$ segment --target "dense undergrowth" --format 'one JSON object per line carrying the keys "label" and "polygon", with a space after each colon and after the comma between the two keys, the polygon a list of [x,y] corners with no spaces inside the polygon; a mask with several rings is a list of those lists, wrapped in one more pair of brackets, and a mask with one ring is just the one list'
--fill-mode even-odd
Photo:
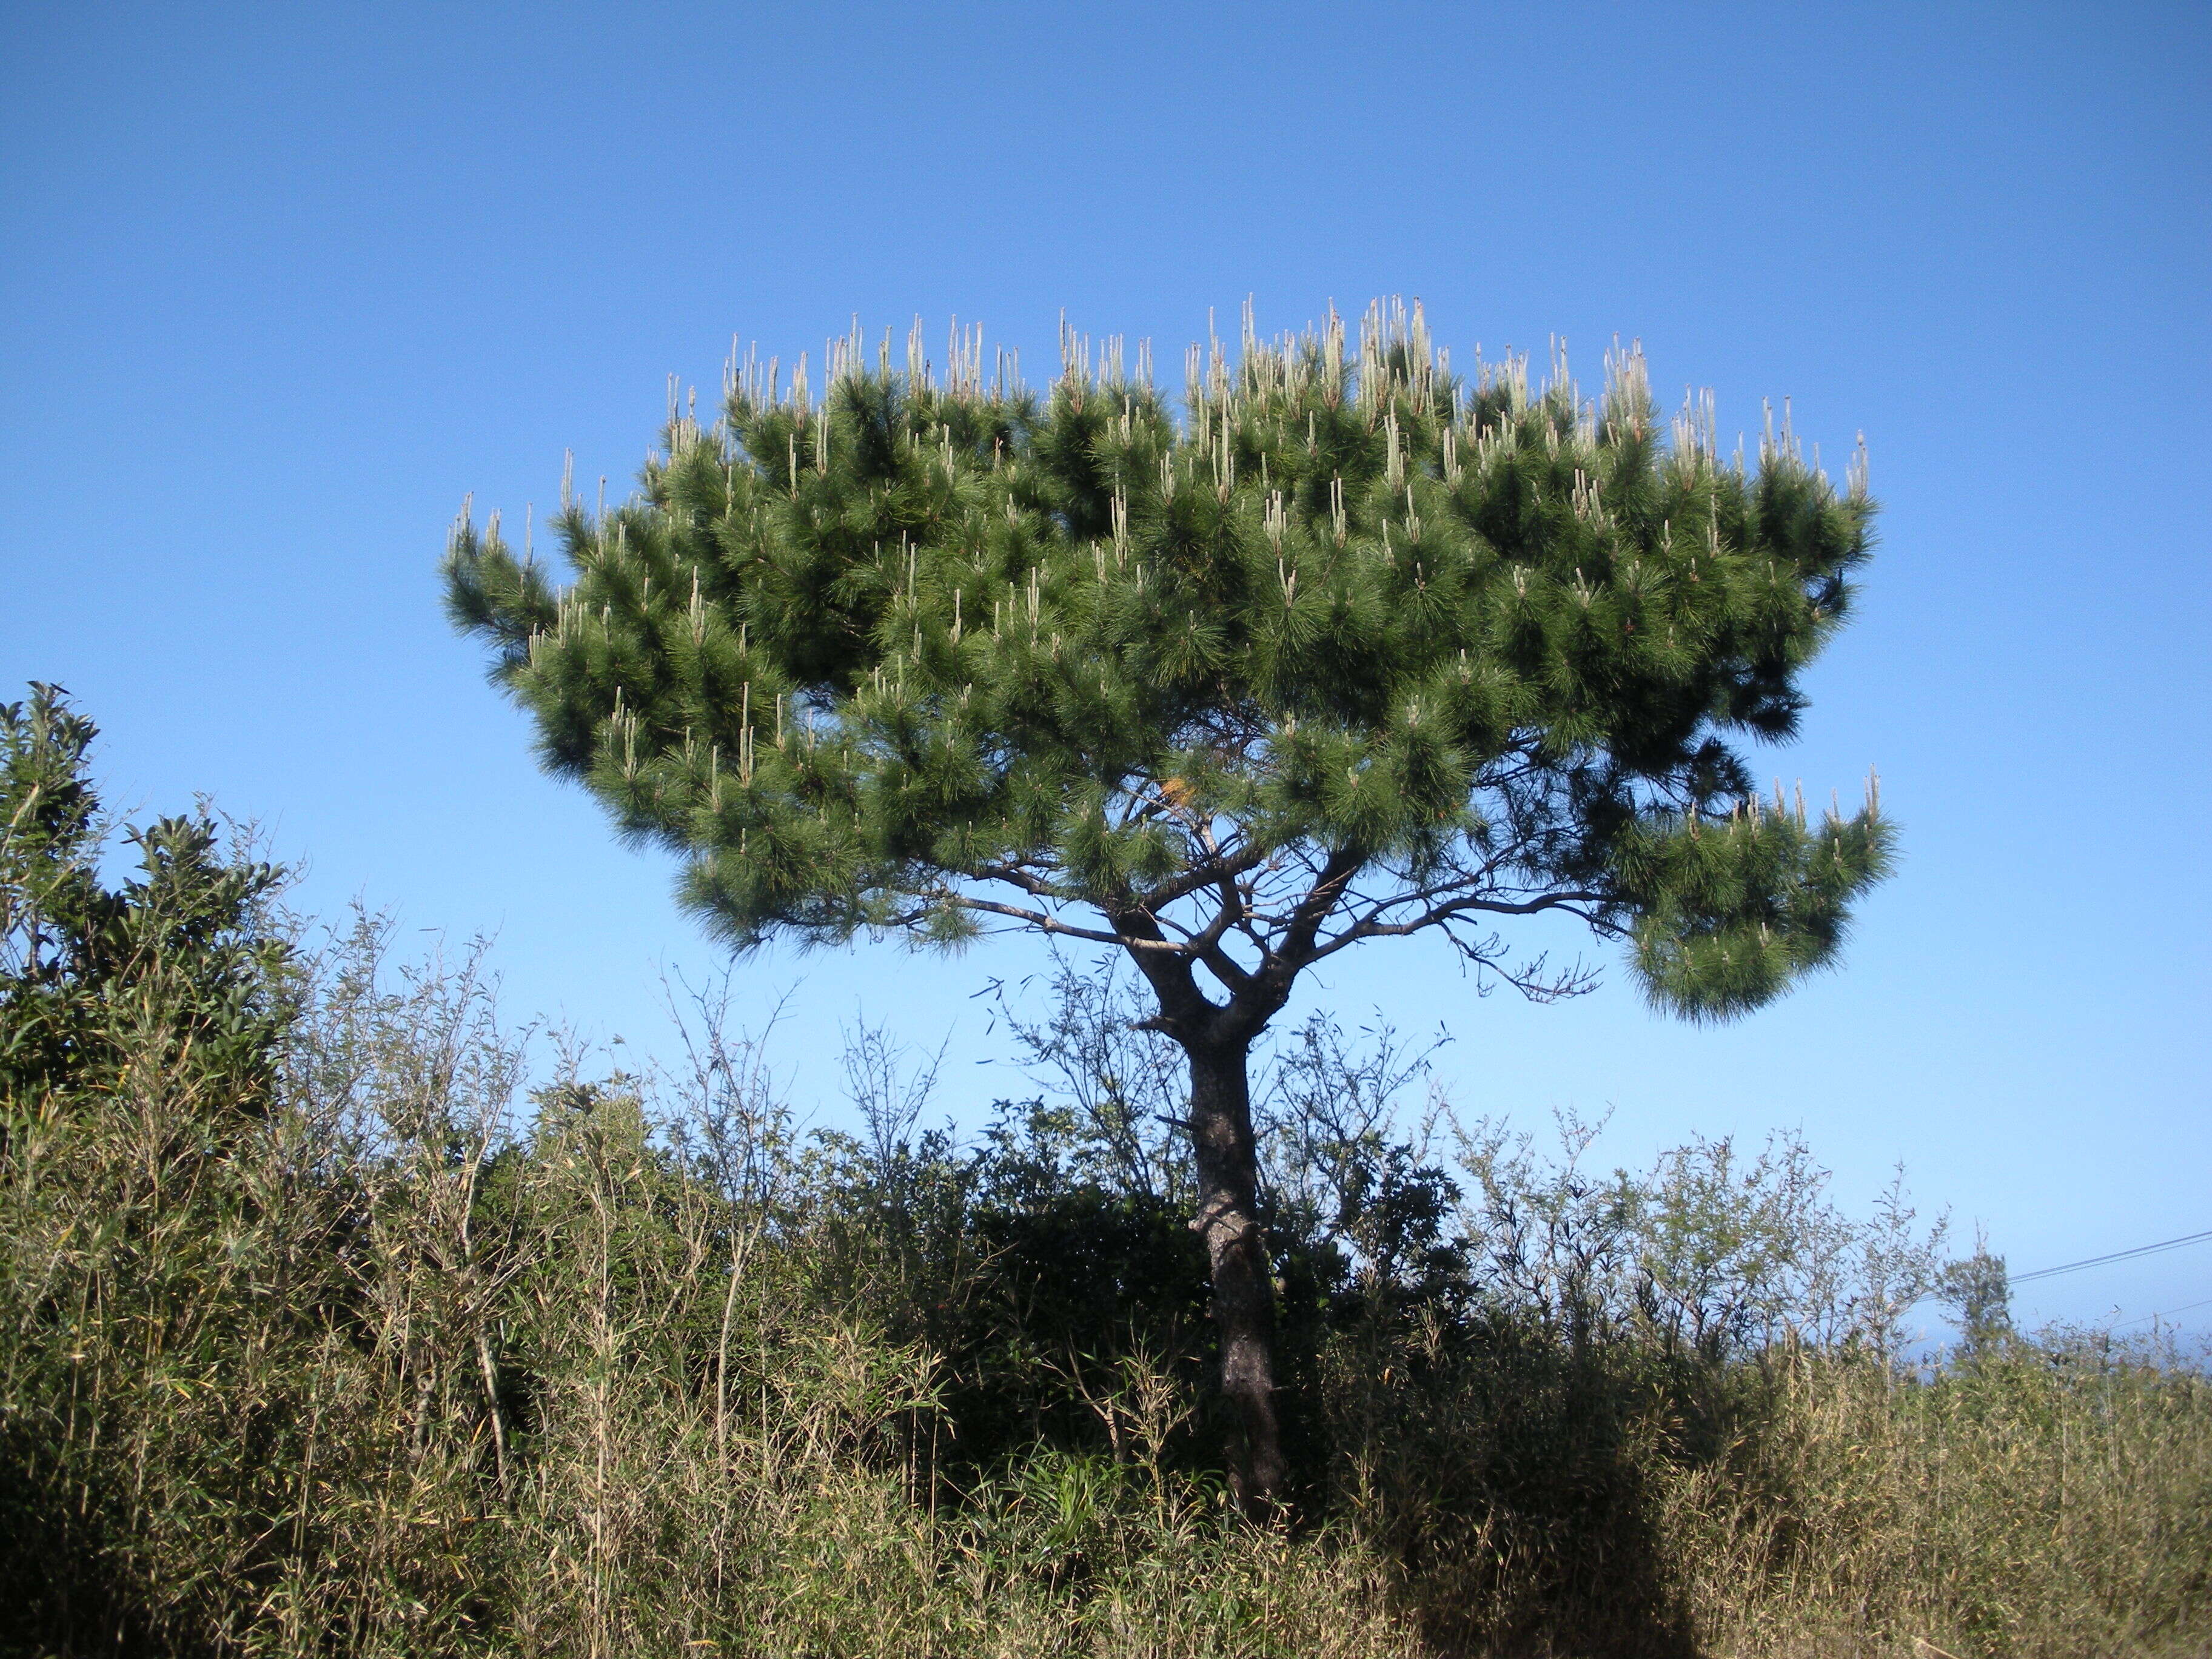
{"label": "dense undergrowth", "polygon": [[100,874],[109,830],[84,779],[90,728],[41,691],[0,732],[0,1641],[26,1654],[757,1655],[1911,1654],[2183,1654],[2212,1646],[2212,1386],[2172,1353],[2089,1333],[2014,1335],[1983,1257],[1949,1275],[1981,1286],[1961,1347],[1932,1367],[1900,1359],[1906,1312],[1942,1279],[1936,1241],[1895,1194],[1871,1221],[1839,1215],[1802,1146],[1691,1145],[1638,1176],[1586,1169],[1589,1130],[1568,1121],[1555,1154],[1419,1104],[1428,1056],[1317,1020],[1279,1043],[1265,1093],[1297,1504],[1279,1525],[1254,1525],[1225,1502],[1206,1376],[1206,1264],[1184,1214],[1173,1071],[1119,1015],[1112,981],[1066,973],[1012,1028],[1036,1091],[968,1142],[921,1129],[929,1073],[878,1030],[855,1033],[846,1060],[860,1133],[803,1136],[726,994],[684,1009],[687,1065],[654,1078],[600,1075],[574,1057],[537,1088],[471,958],[395,966],[372,920],[319,943],[277,908],[278,880],[193,818],[135,832],[143,872],[112,889]]}

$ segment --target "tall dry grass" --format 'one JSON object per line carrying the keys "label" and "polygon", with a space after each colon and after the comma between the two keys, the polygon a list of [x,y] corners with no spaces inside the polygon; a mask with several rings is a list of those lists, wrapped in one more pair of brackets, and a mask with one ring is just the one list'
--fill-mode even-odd
{"label": "tall dry grass", "polygon": [[[1674,1345],[1597,1292],[1612,1264],[1563,1206],[1618,1203],[1602,1182],[1574,1196],[1522,1170],[1510,1203],[1584,1255],[1565,1261],[1518,1238],[1519,1288],[1460,1310],[1373,1307],[1324,1338],[1311,1372],[1324,1470],[1303,1531],[1260,1530],[1231,1516],[1193,1449],[1188,1374],[1141,1353],[1058,1372],[1093,1439],[1051,1433],[979,1474],[954,1457],[945,1358],[893,1332],[854,1287],[853,1200],[803,1148],[742,1044],[657,1102],[633,1082],[559,1085],[517,1118],[518,1062],[470,968],[394,981],[366,929],[323,962],[285,1050],[274,1110],[232,1115],[166,1040],[119,1033],[133,1060],[92,1096],[56,1091],[10,1116],[1,1200],[0,1418],[9,1462],[7,1598],[25,1651],[171,1653],[896,1654],[1882,1653],[2167,1655],[2203,1650],[2212,1624],[2212,1395],[2178,1357],[2079,1337],[1993,1345],[1971,1363],[1920,1375],[1869,1351],[1778,1342],[1726,1354]],[[896,1296],[934,1293],[933,1256],[878,1240],[861,1260],[905,1262]]]}
{"label": "tall dry grass", "polygon": [[[848,1247],[810,1206],[805,1164],[775,1141],[784,1117],[726,1065],[666,1110],[624,1082],[559,1085],[516,1122],[517,1052],[499,1036],[472,964],[392,982],[377,928],[364,927],[319,965],[286,1049],[273,1109],[238,1115],[161,1042],[118,1034],[134,1061],[94,1093],[13,1103],[0,1183],[0,1427],[8,1455],[5,1631],[23,1651],[228,1654],[949,1654],[1367,1655],[1405,1650],[1382,1607],[1380,1566],[1351,1543],[1289,1542],[1231,1517],[1214,1488],[1134,1449],[1122,1462],[1042,1448],[992,1482],[954,1492],[933,1471],[940,1376],[931,1354],[888,1337],[836,1285],[827,1256]],[[1139,1422],[1174,1383],[1132,1367],[1105,1403]]]}
{"label": "tall dry grass", "polygon": [[1099,984],[1063,979],[1057,1016],[1016,1029],[1048,1094],[1006,1109],[976,1145],[915,1132],[927,1074],[864,1030],[849,1071],[868,1137],[799,1136],[760,1047],[705,1001],[677,1075],[592,1078],[579,1060],[526,1094],[522,1048],[499,1024],[478,957],[396,967],[368,920],[315,952],[270,902],[267,875],[222,860],[208,826],[174,823],[147,838],[143,884],[102,889],[88,798],[51,811],[73,758],[34,763],[31,722],[7,708],[0,894],[0,1650],[55,1656],[1146,1656],[1621,1655],[2172,1656],[2212,1651],[2212,1384],[2187,1355],[2082,1332],[2012,1337],[1983,1300],[1972,1347],[1931,1368],[1901,1357],[1907,1310],[1941,1277],[1937,1241],[1894,1191],[1871,1218],[1843,1216],[1802,1144],[1693,1143],[1640,1176],[1587,1168],[1591,1132],[1566,1121],[1559,1155],[1433,1110],[1402,1135],[1392,1103],[1426,1058],[1316,1024],[1290,1038],[1266,1100],[1299,1502],[1289,1522],[1256,1526],[1231,1510],[1211,1449],[1201,1261],[1180,1218],[1169,1085]]}
{"label": "tall dry grass", "polygon": [[1961,1655],[2200,1655],[2212,1644],[2212,1382],[2166,1347],[2075,1331],[2009,1345],[1971,1364],[1928,1376],[1798,1356],[1779,1365],[1765,1430],[1710,1465],[1681,1471],[1665,1492],[1665,1521],[1699,1626],[1722,1651],[1777,1655],[1911,1649],[1915,1640]]}

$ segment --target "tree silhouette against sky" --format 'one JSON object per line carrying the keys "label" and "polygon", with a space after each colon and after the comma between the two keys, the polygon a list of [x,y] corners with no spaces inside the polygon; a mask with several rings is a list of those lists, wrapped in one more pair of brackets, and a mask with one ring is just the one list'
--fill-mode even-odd
{"label": "tree silhouette against sky", "polygon": [[944,947],[1012,927],[1126,951],[1190,1065],[1189,1133],[1227,1396],[1239,1427],[1229,1462],[1248,1505],[1273,1503],[1286,1479],[1273,1400],[1274,1303],[1247,1075],[1249,1049],[1309,967],[1364,939],[1435,932],[1480,975],[1545,1000],[1587,988],[1589,974],[1511,949],[1504,921],[1556,912],[1618,941],[1655,1005],[1697,1020],[1756,1008],[1837,954],[1851,902],[1885,872],[1891,839],[1875,802],[1808,819],[1801,794],[1765,801],[1739,744],[1791,738],[1805,707],[1797,677],[1844,618],[1873,515],[1861,456],[1840,492],[1769,419],[1754,464],[1719,453],[1709,399],[1662,420],[1637,350],[1613,354],[1601,399],[1583,401],[1559,360],[1538,389],[1517,357],[1455,376],[1415,307],[1368,311],[1352,356],[1341,320],[1283,339],[1191,349],[1180,419],[1138,359],[1063,331],[1061,373],[1042,397],[1023,387],[1003,352],[987,373],[980,331],[957,331],[941,376],[911,333],[901,369],[856,333],[831,347],[818,400],[805,371],[732,361],[714,426],[677,407],[633,501],[589,512],[566,485],[556,528],[575,580],[566,586],[465,512],[445,564],[452,617],[493,646],[493,678],[532,715],[548,767],[585,781],[629,836],[684,855],[683,899],[740,951],[785,935],[817,944],[893,933]]}

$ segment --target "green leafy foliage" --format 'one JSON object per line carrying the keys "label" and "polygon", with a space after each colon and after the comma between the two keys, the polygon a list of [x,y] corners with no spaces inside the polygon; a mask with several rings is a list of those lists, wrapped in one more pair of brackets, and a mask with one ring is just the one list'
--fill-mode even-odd
{"label": "green leafy foliage", "polygon": [[941,384],[911,338],[902,374],[854,337],[832,346],[826,388],[733,362],[722,417],[709,429],[676,410],[633,501],[595,515],[568,493],[556,526],[575,579],[568,586],[464,515],[445,565],[452,617],[492,644],[494,677],[534,718],[546,763],[586,783],[628,833],[685,854],[684,897],[738,945],[896,927],[943,944],[1008,922],[1188,956],[1235,993],[1361,939],[1439,927],[1476,961],[1511,975],[1482,918],[1559,908],[1632,942],[1631,961],[1656,1001],[1700,1018],[1748,1009],[1834,956],[1851,902],[1887,868],[1890,835],[1874,806],[1808,823],[1801,801],[1763,811],[1736,739],[1790,737],[1804,705],[1796,678],[1847,615],[1873,513],[1860,468],[1840,493],[1770,423],[1754,471],[1719,454],[1710,405],[1662,420],[1637,352],[1616,353],[1595,404],[1559,372],[1534,392],[1522,359],[1455,377],[1416,309],[1370,312],[1353,359],[1339,319],[1304,337],[1196,354],[1181,417],[1140,368],[1066,335],[1061,374],[1042,397],[984,373],[980,336],[958,337]]}
{"label": "green leafy foliage", "polygon": [[267,863],[225,856],[219,827],[207,816],[167,817],[124,833],[140,857],[141,872],[111,890],[99,872],[112,833],[84,766],[96,729],[54,686],[33,684],[29,702],[0,705],[0,1088],[21,1101],[62,1082],[113,1073],[133,1039],[155,1029],[201,1075],[225,1081],[243,1105],[266,1090],[268,1054],[287,1013],[287,943],[270,927],[267,902],[283,876]]}

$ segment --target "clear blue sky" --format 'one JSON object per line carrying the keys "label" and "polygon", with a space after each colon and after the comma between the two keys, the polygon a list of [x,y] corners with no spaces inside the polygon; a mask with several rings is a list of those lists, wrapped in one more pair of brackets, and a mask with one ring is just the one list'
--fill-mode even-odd
{"label": "clear blue sky", "polygon": [[[1801,1126],[1857,1204],[1901,1158],[1925,1204],[1983,1220],[2018,1271],[2212,1227],[2207,857],[2212,317],[2212,12],[2201,6],[798,6],[102,7],[17,3],[8,12],[0,160],[0,687],[59,679],[106,728],[100,763],[118,801],[173,811],[204,790],[309,865],[302,897],[328,913],[358,894],[419,928],[495,933],[508,1006],[654,1042],[658,967],[708,968],[715,954],[670,902],[666,862],[621,849],[588,801],[532,770],[525,730],[441,618],[434,564],[464,493],[516,519],[556,497],[564,449],[619,493],[657,428],[670,372],[708,390],[733,331],[787,359],[848,326],[974,319],[1043,366],[1061,307],[1081,329],[1153,338],[1164,363],[1250,294],[1269,330],[1387,293],[1415,295],[1460,356],[1564,337],[1589,372],[1613,335],[1642,338],[1660,388],[1713,387],[1724,429],[1757,428],[1762,398],[1792,398],[1798,430],[1836,460],[1863,429],[1886,515],[1858,621],[1814,674],[1807,737],[1767,769],[1850,795],[1874,763],[1905,837],[1903,872],[1868,905],[1847,967],[1742,1025],[1715,1032],[1656,1022],[1623,981],[1564,1009],[1474,1000],[1439,946],[1377,945],[1310,995],[1456,1034],[1445,1061],[1462,1105],[1540,1124],[1555,1103],[1618,1113],[1607,1150],[1628,1163],[1684,1136]],[[970,994],[1036,959],[1013,945],[933,962],[886,946],[739,969],[757,1006],[798,981],[783,1044],[799,1093],[834,1099],[836,1027],[859,1006],[921,1043],[953,1040],[945,1104],[965,1115],[1013,1087]],[[2036,1285],[2026,1313],[2126,1318],[2212,1297],[2212,1247]]]}

